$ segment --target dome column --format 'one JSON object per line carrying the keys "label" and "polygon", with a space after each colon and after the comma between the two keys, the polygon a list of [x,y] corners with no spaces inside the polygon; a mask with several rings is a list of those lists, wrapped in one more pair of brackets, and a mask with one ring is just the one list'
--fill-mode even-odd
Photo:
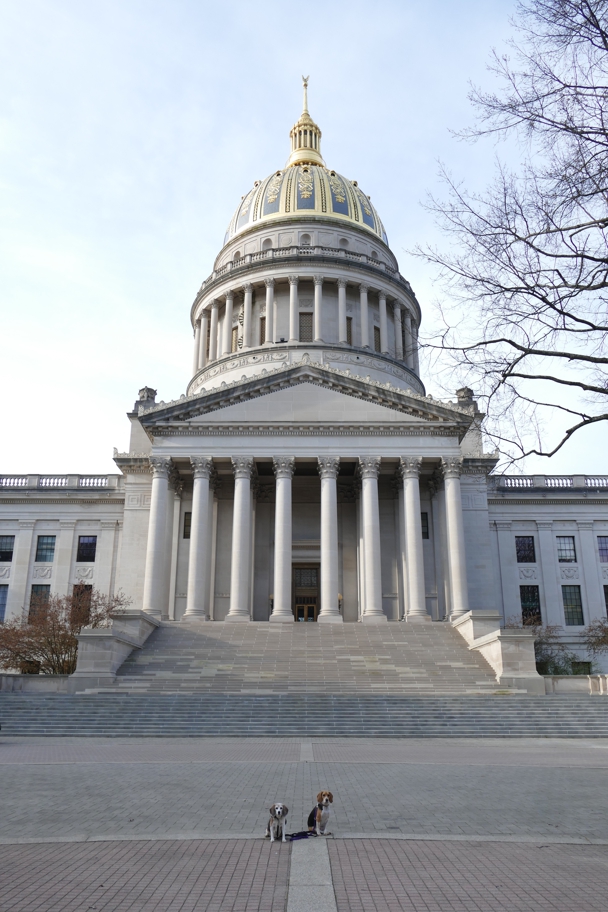
{"label": "dome column", "polygon": [[359,457],[359,465],[362,482],[361,504],[362,508],[363,544],[365,595],[361,621],[365,623],[379,623],[388,620],[382,609],[381,556],[378,480],[381,458],[372,456]]}
{"label": "dome column", "polygon": [[289,312],[289,342],[299,342],[299,300],[298,289],[299,277],[291,274],[289,278],[290,293]]}
{"label": "dome column", "polygon": [[275,538],[274,549],[274,596],[272,613],[269,620],[273,622],[286,622],[293,623],[294,618],[291,605],[292,575],[292,478],[295,468],[295,457],[291,456],[273,457],[273,468],[276,478]]}
{"label": "dome column", "polygon": [[412,323],[412,316],[406,308],[404,315],[405,335],[406,348],[405,357],[407,367],[411,369],[415,369]]}
{"label": "dome column", "polygon": [[218,341],[218,327],[219,305],[219,301],[215,300],[211,302],[210,340],[209,351],[209,362],[213,361],[217,359]]}
{"label": "dome column", "polygon": [[197,373],[198,369],[199,361],[200,337],[201,328],[201,324],[200,319],[197,319],[195,324],[194,347],[193,360],[192,371],[193,375]]}
{"label": "dome column", "polygon": [[244,295],[243,314],[243,348],[246,349],[251,347],[251,332],[253,285],[248,283],[243,286]]}
{"label": "dome column", "polygon": [[230,609],[225,621],[250,622],[251,544],[252,520],[252,503],[251,478],[254,467],[253,457],[232,457],[235,480],[232,538],[230,597]]}
{"label": "dome column", "polygon": [[201,317],[200,342],[199,355],[199,365],[198,363],[199,370],[205,367],[207,362],[207,343],[208,337],[209,315],[207,310],[203,310]]}
{"label": "dome column", "polygon": [[361,333],[361,347],[365,348],[369,348],[369,326],[368,303],[368,286],[363,284],[359,285],[360,291],[360,311]]}
{"label": "dome column", "polygon": [[230,354],[232,349],[232,332],[233,312],[234,292],[229,290],[226,295],[224,322],[224,326],[222,350],[221,354],[226,355]]}
{"label": "dome column", "polygon": [[339,457],[326,456],[318,458],[318,468],[321,479],[321,609],[317,622],[334,623],[341,623],[343,619],[339,612],[338,593],[339,588],[337,478],[340,462]]}
{"label": "dome column", "polygon": [[379,305],[380,327],[380,343],[381,353],[388,354],[388,340],[387,321],[386,296],[384,292],[379,292]]}
{"label": "dome column", "polygon": [[402,318],[402,308],[398,301],[394,301],[393,306],[394,321],[395,341],[395,357],[399,360],[403,360],[403,341]]}
{"label": "dome column", "polygon": [[275,332],[274,325],[274,290],[275,280],[272,278],[265,279],[266,293],[266,344],[273,344]]}
{"label": "dome column", "polygon": [[323,342],[322,334],[323,298],[323,277],[315,274],[314,279],[314,342]]}
{"label": "dome column", "polygon": [[346,304],[346,287],[347,283],[345,279],[340,279],[337,281],[338,289],[338,320],[339,342],[346,344],[347,340]]}

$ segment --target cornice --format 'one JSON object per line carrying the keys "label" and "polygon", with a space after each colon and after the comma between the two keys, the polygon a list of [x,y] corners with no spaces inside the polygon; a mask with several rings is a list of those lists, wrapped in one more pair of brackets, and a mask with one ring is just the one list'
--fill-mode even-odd
{"label": "cornice", "polygon": [[77,504],[94,505],[125,505],[124,492],[121,492],[121,496],[114,499],[98,499],[94,500],[88,499],[83,499],[75,497],[70,499],[51,499],[47,497],[38,497],[34,494],[28,498],[19,499],[15,498],[0,498],[0,504],[21,505],[26,505],[33,502],[38,504],[53,505],[73,505]]}
{"label": "cornice", "polygon": [[340,437],[348,436],[371,437],[377,436],[386,437],[433,437],[452,438],[458,434],[458,430],[455,426],[396,424],[379,425],[370,422],[364,425],[335,424],[303,424],[295,422],[282,425],[261,423],[257,424],[226,424],[220,425],[155,427],[151,433],[152,438],[189,437],[232,437],[253,436],[270,437],[274,436],[287,437],[304,437],[317,436]]}
{"label": "cornice", "polygon": [[608,506],[608,500],[586,499],[548,499],[535,497],[528,499],[523,499],[499,498],[501,499],[488,498],[488,505],[500,506],[511,505],[516,505],[555,506],[562,507],[566,505],[577,506]]}

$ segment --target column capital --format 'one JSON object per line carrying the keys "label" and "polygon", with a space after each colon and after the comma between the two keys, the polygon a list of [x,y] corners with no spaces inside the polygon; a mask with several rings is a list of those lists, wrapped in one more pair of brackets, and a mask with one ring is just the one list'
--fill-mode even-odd
{"label": "column capital", "polygon": [[401,456],[400,459],[399,469],[402,479],[409,478],[418,478],[420,473],[422,458],[420,457]]}
{"label": "column capital", "polygon": [[444,478],[459,478],[463,469],[463,460],[458,457],[442,457],[441,464]]}
{"label": "column capital", "polygon": [[193,468],[193,472],[194,478],[205,478],[209,479],[213,471],[213,460],[211,457],[201,456],[193,456],[189,458]]}
{"label": "column capital", "polygon": [[299,282],[299,276],[297,275],[290,275],[289,274],[288,279],[290,286],[297,286]]}
{"label": "column capital", "polygon": [[332,456],[318,456],[318,471],[321,478],[336,478],[339,472],[340,458]]}
{"label": "column capital", "polygon": [[201,322],[201,317],[200,315],[194,318],[194,328],[196,329],[197,327],[200,328]]}
{"label": "column capital", "polygon": [[346,279],[339,279],[338,278],[337,283],[338,288],[346,289],[347,285],[348,284]]}
{"label": "column capital", "polygon": [[168,479],[171,467],[171,459],[169,458],[151,456],[149,459],[150,468],[154,478],[160,477]]}
{"label": "column capital", "polygon": [[536,523],[537,530],[542,531],[552,531],[553,527],[553,521],[544,521],[542,522],[537,520]]}
{"label": "column capital", "polygon": [[220,302],[216,299],[215,299],[210,302],[210,306],[211,310],[218,310]]}
{"label": "column capital", "polygon": [[385,304],[386,302],[386,298],[387,296],[385,292],[380,290],[378,293],[378,296],[380,301],[384,300]]}
{"label": "column capital", "polygon": [[273,469],[274,473],[277,478],[290,478],[293,476],[295,469],[295,457],[291,456],[282,456],[278,457],[273,457]]}
{"label": "column capital", "polygon": [[401,302],[395,299],[392,303],[393,311],[395,316],[400,319],[401,318],[403,306]]}
{"label": "column capital", "polygon": [[594,525],[592,521],[577,521],[577,526],[579,530],[584,531],[593,531]]}
{"label": "column capital", "polygon": [[381,461],[381,457],[371,456],[359,456],[359,469],[362,478],[377,478],[379,474]]}
{"label": "column capital", "polygon": [[275,279],[271,277],[267,278],[266,277],[264,281],[267,288],[274,288],[275,283]]}
{"label": "column capital", "polygon": [[242,285],[242,288],[245,293],[252,293],[253,291],[253,284],[251,283],[246,283]]}
{"label": "column capital", "polygon": [[369,290],[369,286],[366,284],[363,283],[359,285],[360,292],[363,293],[367,293]]}
{"label": "column capital", "polygon": [[251,478],[254,468],[254,462],[253,457],[247,456],[232,456],[231,460],[233,467],[235,478]]}
{"label": "column capital", "polygon": [[235,291],[233,290],[228,290],[225,295],[226,301],[233,301],[235,296]]}
{"label": "column capital", "polygon": [[324,281],[324,277],[320,275],[314,275],[313,277],[313,281],[315,286],[322,286]]}

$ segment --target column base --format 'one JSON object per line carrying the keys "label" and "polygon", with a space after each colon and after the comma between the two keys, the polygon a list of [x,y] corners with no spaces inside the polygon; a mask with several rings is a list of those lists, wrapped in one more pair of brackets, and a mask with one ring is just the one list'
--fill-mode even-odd
{"label": "column base", "polygon": [[181,621],[194,621],[206,622],[210,621],[210,616],[205,614],[193,613],[186,613],[182,616]]}
{"label": "column base", "polygon": [[271,614],[269,618],[269,622],[274,623],[294,623],[294,617],[292,613],[288,614]]}
{"label": "column base", "polygon": [[317,623],[326,623],[339,624],[343,623],[343,617],[339,613],[333,614],[320,614],[317,618]]}
{"label": "column base", "polygon": [[415,614],[404,616],[403,621],[410,623],[423,623],[432,622],[432,617],[427,614],[421,615]]}
{"label": "column base", "polygon": [[230,622],[247,623],[252,621],[249,615],[230,615],[230,614],[225,617],[224,622],[228,623]]}
{"label": "column base", "polygon": [[365,624],[381,624],[388,621],[387,617],[383,614],[379,615],[369,615],[365,614],[361,616],[361,622]]}

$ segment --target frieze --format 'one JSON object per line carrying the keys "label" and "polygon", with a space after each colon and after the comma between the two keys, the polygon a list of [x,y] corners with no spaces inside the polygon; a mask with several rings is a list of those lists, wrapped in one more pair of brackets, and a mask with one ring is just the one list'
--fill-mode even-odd
{"label": "frieze", "polygon": [[5,579],[11,578],[10,577],[10,567],[6,566],[4,567],[0,567],[0,578]]}
{"label": "frieze", "polygon": [[560,573],[562,579],[575,580],[579,580],[579,569],[576,567],[570,567],[568,568],[561,568],[561,575]]}
{"label": "frieze", "polygon": [[33,579],[50,579],[52,575],[52,567],[48,566],[39,566],[33,568]]}
{"label": "frieze", "polygon": [[87,579],[92,579],[93,577],[94,567],[81,567],[76,569],[76,578],[80,580]]}
{"label": "frieze", "polygon": [[537,573],[535,568],[519,568],[519,578],[523,580],[537,580]]}

